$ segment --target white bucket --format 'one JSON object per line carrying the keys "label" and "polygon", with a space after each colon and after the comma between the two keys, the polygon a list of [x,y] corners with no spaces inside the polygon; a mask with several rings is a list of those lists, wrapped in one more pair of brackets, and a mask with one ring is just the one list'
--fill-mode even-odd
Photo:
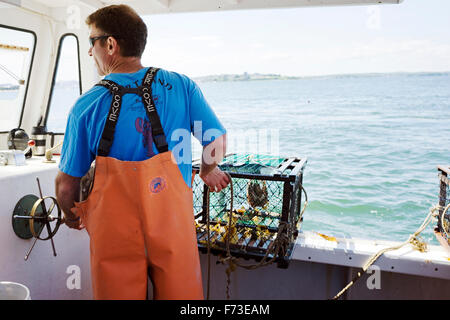
{"label": "white bucket", "polygon": [[31,300],[30,293],[29,289],[25,286],[19,283],[12,282],[0,281],[0,300]]}

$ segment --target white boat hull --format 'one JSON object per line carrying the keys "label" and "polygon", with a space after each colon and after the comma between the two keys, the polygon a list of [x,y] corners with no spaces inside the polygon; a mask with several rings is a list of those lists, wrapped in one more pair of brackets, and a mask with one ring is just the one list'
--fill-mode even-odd
{"label": "white boat hull", "polygon": [[[40,195],[35,177],[39,178],[44,196],[54,195],[54,179],[57,173],[57,164],[42,163],[43,157],[32,157],[23,167],[10,166],[4,167],[0,182],[0,244],[2,248],[0,258],[0,280],[18,282],[28,286],[32,299],[60,299],[65,300],[92,299],[92,294],[89,261],[89,238],[86,230],[78,231],[62,226],[54,238],[57,256],[54,257],[50,241],[38,241],[28,260],[24,261],[24,256],[31,246],[34,239],[24,240],[16,236],[11,225],[12,213],[17,202],[26,194]],[[260,299],[264,300],[295,299],[329,299],[335,296],[356,274],[364,263],[375,253],[381,249],[398,244],[394,242],[359,239],[335,239],[331,237],[324,237],[314,232],[306,231],[299,234],[288,270],[277,268],[276,264],[254,270],[247,270],[239,268],[231,274],[230,299]],[[444,248],[437,246],[429,246],[429,250],[424,253],[418,252],[408,245],[401,249],[387,253],[379,258],[375,263],[375,269],[361,277],[341,298],[345,299],[450,299],[450,258]],[[210,299],[226,299],[226,266],[217,263],[217,257],[211,255]],[[201,259],[205,293],[206,298],[207,278],[207,256],[201,253]],[[242,260],[243,264],[255,262]]]}

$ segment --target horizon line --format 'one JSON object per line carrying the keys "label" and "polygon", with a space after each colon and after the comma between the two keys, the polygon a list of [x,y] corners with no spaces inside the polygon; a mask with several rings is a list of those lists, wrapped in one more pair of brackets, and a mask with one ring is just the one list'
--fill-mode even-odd
{"label": "horizon line", "polygon": [[249,75],[274,75],[283,77],[300,78],[324,77],[341,76],[355,76],[374,75],[378,75],[401,74],[446,74],[450,73],[450,69],[445,71],[404,71],[382,72],[367,72],[345,73],[318,74],[316,75],[288,75],[273,73],[262,73],[258,72],[250,73],[246,72],[240,73],[226,73],[214,74],[195,76],[190,76],[193,78],[201,78],[215,76],[243,75],[246,73]]}

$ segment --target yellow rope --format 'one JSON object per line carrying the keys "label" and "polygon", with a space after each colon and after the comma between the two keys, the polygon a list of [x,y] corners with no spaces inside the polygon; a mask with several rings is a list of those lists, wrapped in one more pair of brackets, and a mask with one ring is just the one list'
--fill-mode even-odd
{"label": "yellow rope", "polygon": [[444,218],[446,214],[450,207],[450,202],[445,208],[440,218],[441,219],[440,223],[441,222],[442,229],[443,229],[447,239],[447,242],[449,239],[449,235],[447,231],[449,229],[448,226],[448,222],[445,221]]}
{"label": "yellow rope", "polygon": [[[418,235],[428,226],[432,219],[438,217],[439,213],[435,212],[442,208],[439,204],[430,209],[430,211],[426,218],[420,227],[404,242],[399,245],[387,248],[381,250],[375,254],[364,264],[362,268],[362,272],[358,272],[356,276],[335,296],[334,296],[332,300],[336,300],[352,286],[368,269],[380,256],[389,251],[393,251],[401,248],[409,243],[416,249],[422,252],[427,251],[426,243],[418,239]],[[445,209],[447,210],[450,205]]]}
{"label": "yellow rope", "polygon": [[[228,263],[228,268],[226,269],[227,279],[227,286],[226,288],[227,300],[230,299],[229,289],[231,281],[230,277],[232,272],[235,271],[237,266],[250,270],[269,265],[275,261],[278,256],[285,256],[293,231],[293,226],[284,221],[280,221],[276,237],[269,245],[263,258],[257,264],[243,264],[239,262],[237,258],[232,256],[230,249],[231,236],[233,228],[233,219],[233,196],[234,192],[232,178],[230,174],[227,171],[226,173],[230,181],[230,212],[228,216],[228,230],[225,237],[226,251],[226,257],[217,259],[223,264]],[[207,259],[208,263],[207,272],[207,300],[209,300],[210,292],[210,250],[211,246],[210,231],[210,219],[209,214],[210,190],[208,187],[207,194],[207,205],[206,209],[207,221],[207,230],[208,234],[207,243]],[[305,196],[305,203],[300,213],[298,223],[300,223],[308,202],[307,193],[301,183],[299,185]],[[267,258],[270,254],[274,255],[268,261]]]}

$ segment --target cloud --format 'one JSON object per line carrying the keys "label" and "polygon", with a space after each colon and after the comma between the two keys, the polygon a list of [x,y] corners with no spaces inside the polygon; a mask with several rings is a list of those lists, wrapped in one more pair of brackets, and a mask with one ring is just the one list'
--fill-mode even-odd
{"label": "cloud", "polygon": [[437,55],[441,56],[445,55],[450,56],[450,45],[446,44],[438,44],[428,40],[419,39],[403,40],[388,39],[382,38],[378,38],[370,42],[355,45],[341,52],[341,58],[361,58],[379,56],[395,55],[402,56],[406,59],[410,58],[412,56],[418,57],[419,56],[433,56]]}
{"label": "cloud", "polygon": [[197,76],[210,74],[251,72],[270,73],[277,73],[292,76],[322,75],[343,73],[388,72],[446,71],[450,70],[450,43],[445,43],[432,39],[410,37],[406,38],[382,37],[362,38],[358,41],[336,41],[319,38],[294,38],[289,42],[275,44],[269,41],[227,42],[219,36],[205,34],[183,38],[178,41],[165,42],[164,50],[153,51],[151,61],[160,65],[170,64],[170,69],[179,70],[190,75]]}
{"label": "cloud", "polygon": [[201,36],[197,36],[191,37],[192,42],[193,41],[200,42],[204,45],[206,44],[211,48],[216,48],[223,47],[225,44],[223,40],[218,36],[212,35],[199,35]]}
{"label": "cloud", "polygon": [[[294,63],[291,69],[292,74],[297,70],[299,75],[342,73],[377,72],[391,72],[404,71],[408,72],[427,71],[446,71],[450,70],[450,44],[444,43],[440,43],[427,39],[388,39],[381,37],[372,40],[349,43],[348,45],[341,45],[337,46],[332,44],[326,47],[307,46],[303,49],[297,49],[290,51],[290,57],[285,57],[285,63],[290,62]],[[285,50],[280,50],[280,55],[288,53]]]}

